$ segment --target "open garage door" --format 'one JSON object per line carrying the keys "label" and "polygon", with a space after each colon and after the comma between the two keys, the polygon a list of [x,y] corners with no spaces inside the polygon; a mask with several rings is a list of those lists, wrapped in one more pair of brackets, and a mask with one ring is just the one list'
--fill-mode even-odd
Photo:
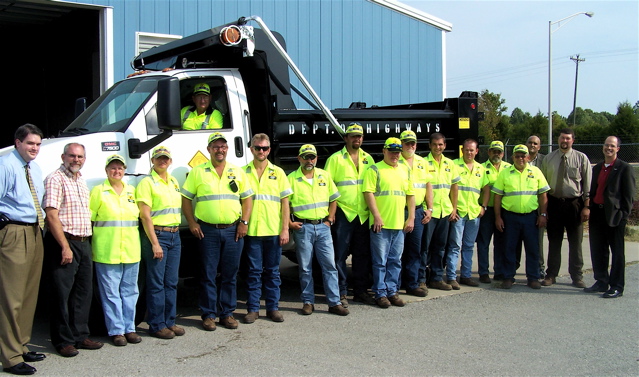
{"label": "open garage door", "polygon": [[74,119],[75,99],[86,96],[88,104],[99,96],[109,78],[108,68],[112,59],[106,52],[108,34],[105,30],[110,30],[110,17],[104,17],[108,8],[81,4],[41,0],[10,1],[0,0],[0,50],[2,54],[0,61],[0,113],[2,117],[0,124],[0,147],[12,145],[15,129],[25,123],[32,123],[41,128],[47,137],[56,135]]}

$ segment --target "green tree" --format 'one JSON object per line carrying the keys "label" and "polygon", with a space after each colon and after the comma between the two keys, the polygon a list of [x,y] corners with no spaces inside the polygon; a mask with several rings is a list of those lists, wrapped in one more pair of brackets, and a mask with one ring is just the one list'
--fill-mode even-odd
{"label": "green tree", "polygon": [[479,111],[484,113],[484,119],[479,122],[479,135],[484,137],[485,142],[489,142],[493,140],[502,140],[505,135],[506,137],[510,124],[508,118],[504,114],[507,109],[505,105],[505,99],[501,98],[501,94],[492,93],[486,89],[480,93],[479,100]]}
{"label": "green tree", "polygon": [[529,112],[524,112],[524,111],[517,107],[512,112],[510,116],[510,122],[513,126],[526,124],[532,118]]}
{"label": "green tree", "polygon": [[628,101],[618,104],[617,114],[609,126],[609,132],[612,134],[620,137],[624,143],[634,143],[639,142],[639,118],[634,112],[632,107]]}

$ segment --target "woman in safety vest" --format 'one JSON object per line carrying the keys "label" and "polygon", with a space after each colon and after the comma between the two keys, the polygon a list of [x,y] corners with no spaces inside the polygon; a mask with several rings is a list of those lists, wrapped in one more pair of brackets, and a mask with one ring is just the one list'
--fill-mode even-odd
{"label": "woman in safety vest", "polygon": [[158,146],[153,151],[151,160],[153,165],[150,175],[141,180],[136,189],[136,196],[143,228],[140,235],[142,250],[142,256],[146,269],[147,322],[149,326],[149,334],[162,339],[171,339],[185,334],[185,330],[175,324],[176,314],[176,298],[181,248],[181,241],[179,231],[179,225],[181,221],[181,197],[179,184],[175,178],[169,174],[167,170],[172,163],[171,155],[169,149],[163,146]]}
{"label": "woman in safety vest", "polygon": [[142,339],[135,331],[135,309],[139,293],[137,283],[141,253],[138,226],[139,209],[136,204],[134,187],[122,181],[126,167],[124,158],[118,155],[111,155],[106,162],[107,180],[92,189],[90,199],[91,219],[93,223],[93,231],[92,246],[95,269],[108,335],[112,337],[115,346],[124,346],[128,343],[139,343]]}

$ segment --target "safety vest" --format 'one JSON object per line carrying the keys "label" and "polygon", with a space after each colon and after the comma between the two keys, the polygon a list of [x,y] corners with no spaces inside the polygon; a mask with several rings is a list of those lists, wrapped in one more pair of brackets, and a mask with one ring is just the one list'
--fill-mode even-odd
{"label": "safety vest", "polygon": [[492,188],[492,192],[499,195],[503,195],[501,203],[501,207],[509,211],[522,214],[529,213],[538,209],[538,195],[549,191],[550,187],[540,169],[529,164],[526,165],[521,173],[514,165],[502,170]]}
{"label": "safety vest", "polygon": [[[376,204],[384,225],[384,229],[400,230],[403,229],[405,220],[404,209],[406,205],[406,195],[414,195],[414,190],[409,167],[404,163],[400,163],[395,167],[390,166],[385,161],[380,161],[367,170],[364,177],[363,190],[364,193],[369,192],[374,194]],[[374,224],[374,217],[371,212],[369,219],[369,224]]]}
{"label": "safety vest", "polygon": [[242,211],[240,199],[246,199],[254,194],[245,173],[242,169],[227,161],[221,176],[218,175],[210,160],[197,166],[188,174],[181,191],[182,195],[193,202],[195,207],[195,217],[210,224],[231,224],[240,218]]}
{"label": "safety vest", "polygon": [[175,178],[167,173],[167,181],[165,181],[157,174],[155,170],[152,170],[150,175],[142,179],[136,188],[136,198],[137,202],[142,202],[149,206],[151,210],[150,214],[154,225],[163,226],[176,226],[180,224],[181,220],[181,197],[179,184]]}
{"label": "safety vest", "polygon": [[[488,207],[494,207],[494,192],[492,192],[492,187],[498,177],[500,172],[513,165],[509,163],[504,161],[500,162],[500,168],[499,170],[492,164],[490,160],[488,160],[482,164],[485,168],[485,173],[487,181],[490,190],[490,196],[488,204]],[[479,201],[480,206],[481,204],[481,198],[480,196]]]}
{"label": "safety vest", "polygon": [[315,167],[312,182],[313,184],[309,183],[300,167],[288,175],[288,179],[292,189],[293,193],[290,197],[291,208],[292,214],[299,218],[310,220],[318,220],[327,217],[329,213],[328,210],[329,203],[335,201],[340,197],[340,193],[334,183],[329,173],[324,170]]}
{"label": "safety vest", "polygon": [[356,168],[345,146],[341,151],[336,152],[327,159],[325,169],[331,176],[335,184],[341,195],[338,199],[338,205],[343,211],[349,223],[354,220],[358,215],[362,224],[369,218],[369,211],[361,191],[364,173],[367,168],[375,163],[373,158],[367,153],[360,148],[358,151],[358,167]]}
{"label": "safety vest", "polygon": [[280,167],[276,166],[269,161],[260,179],[254,166],[254,162],[252,161],[243,168],[255,193],[253,200],[253,206],[248,228],[247,235],[252,236],[275,236],[280,234],[282,225],[281,208],[281,200],[289,196],[293,193],[290,184],[284,171]]}
{"label": "safety vest", "polygon": [[141,257],[140,236],[138,228],[139,210],[135,198],[135,188],[129,184],[123,183],[124,187],[120,195],[117,194],[107,179],[103,184],[95,186],[91,191],[89,205],[91,212],[91,220],[93,224],[93,236],[92,241],[93,261],[106,264],[115,264],[136,263],[140,261]]}
{"label": "safety vest", "polygon": [[424,204],[427,188],[427,184],[432,179],[428,170],[428,162],[422,157],[414,154],[412,169],[403,156],[400,156],[400,161],[403,161],[404,164],[411,169],[411,176],[413,183],[413,189],[415,197],[415,205],[418,206]]}
{"label": "safety vest", "polygon": [[469,220],[477,218],[482,210],[479,202],[481,195],[481,189],[486,185],[487,181],[484,166],[473,160],[473,170],[469,170],[463,158],[459,158],[454,161],[461,179],[458,184],[458,199],[457,212],[460,217],[468,216]]}
{"label": "safety vest", "polygon": [[442,218],[451,214],[453,209],[452,203],[450,197],[450,190],[452,185],[459,182],[460,178],[455,165],[452,160],[443,155],[439,164],[432,156],[430,152],[426,159],[428,163],[428,171],[431,176],[433,192],[433,209],[432,218]]}
{"label": "safety vest", "polygon": [[212,129],[221,129],[223,126],[223,117],[220,111],[208,109],[203,113],[198,115],[195,106],[189,106],[182,108],[181,113],[182,125],[182,129],[187,130]]}

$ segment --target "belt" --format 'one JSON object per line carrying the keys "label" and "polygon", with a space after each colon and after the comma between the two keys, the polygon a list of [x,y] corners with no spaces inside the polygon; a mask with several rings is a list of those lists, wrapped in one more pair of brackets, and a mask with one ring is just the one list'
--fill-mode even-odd
{"label": "belt", "polygon": [[326,221],[328,221],[327,218],[312,220],[306,219],[302,219],[295,216],[294,217],[294,221],[304,223],[308,223],[313,225],[317,225],[322,223]]}
{"label": "belt", "polygon": [[604,205],[602,204],[591,204],[590,206],[591,210],[593,208],[599,209],[603,209],[604,207]]}
{"label": "belt", "polygon": [[72,235],[68,233],[64,232],[65,237],[69,240],[79,241],[84,242],[88,240],[90,238],[87,236],[78,236]]}
{"label": "belt", "polygon": [[519,213],[511,211],[505,210],[504,211],[509,213],[512,214],[520,216],[524,216],[529,215],[533,213],[535,213],[536,215],[537,211],[535,211],[537,210],[526,213]]}
{"label": "belt", "polygon": [[219,229],[224,229],[229,228],[238,224],[239,220],[239,219],[234,222],[230,224],[213,224],[205,222],[201,220],[198,220],[198,223],[202,224]]}
{"label": "belt", "polygon": [[423,208],[423,204],[419,204],[421,205],[417,205],[415,208],[415,210],[418,210]]}
{"label": "belt", "polygon": [[179,226],[162,226],[154,225],[154,229],[160,231],[166,232],[175,233],[179,231]]}
{"label": "belt", "polygon": [[565,198],[558,198],[551,195],[550,197],[553,199],[563,202],[571,202],[580,198],[581,197]]}
{"label": "belt", "polygon": [[40,225],[36,222],[34,223],[30,223],[15,221],[9,221],[8,224],[18,225],[23,226],[29,226]]}

